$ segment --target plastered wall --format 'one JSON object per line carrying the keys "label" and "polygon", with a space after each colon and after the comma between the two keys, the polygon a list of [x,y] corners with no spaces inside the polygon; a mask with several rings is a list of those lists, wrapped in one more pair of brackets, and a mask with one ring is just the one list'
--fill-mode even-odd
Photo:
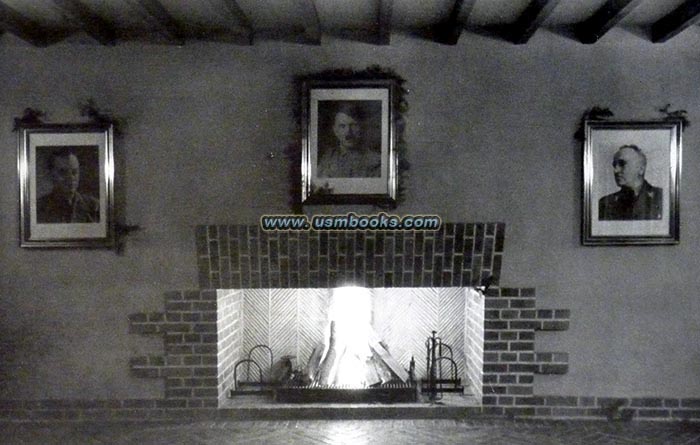
{"label": "plastered wall", "polygon": [[[696,254],[700,247],[698,157],[700,118],[700,32],[694,28],[659,46],[627,31],[615,29],[594,45],[587,46],[542,30],[524,47],[466,33],[454,48],[395,34],[389,47],[328,39],[319,47],[261,41],[251,48],[218,44],[194,44],[181,47],[129,44],[108,48],[86,45],[33,48],[5,34],[0,46],[0,399],[101,399],[162,396],[159,382],[129,376],[129,357],[163,350],[160,341],[128,334],[128,313],[160,308],[164,291],[197,287],[194,225],[219,223],[256,224],[261,214],[288,212],[287,162],[284,153],[294,134],[292,78],[296,75],[340,67],[362,69],[375,63],[394,70],[407,80],[409,107],[405,137],[411,166],[406,198],[395,213],[437,213],[446,221],[503,221],[508,226],[501,285],[536,287],[541,306],[571,308],[571,329],[555,336],[538,332],[537,344],[545,350],[569,351],[569,374],[535,378],[535,393],[556,395],[700,397],[700,300],[696,294],[700,284]],[[125,135],[117,143],[122,220],[143,228],[129,238],[123,254],[100,250],[28,250],[19,248],[16,134],[12,132],[12,120],[29,106],[46,111],[50,122],[80,121],[79,104],[89,98],[126,121]],[[595,105],[610,107],[621,120],[659,118],[656,109],[666,104],[687,111],[692,124],[685,132],[681,195],[681,245],[656,247],[584,247],[579,244],[582,149],[573,137],[583,111]],[[346,207],[315,207],[312,213],[373,209]]]}

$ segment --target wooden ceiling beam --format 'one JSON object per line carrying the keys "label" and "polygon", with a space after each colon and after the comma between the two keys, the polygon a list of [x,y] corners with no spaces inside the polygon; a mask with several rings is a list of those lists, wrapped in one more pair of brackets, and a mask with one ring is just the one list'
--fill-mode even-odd
{"label": "wooden ceiling beam", "polygon": [[62,33],[56,30],[44,27],[34,21],[27,18],[0,0],[0,27],[7,32],[11,33],[35,46],[44,47],[49,45],[65,37],[65,33]]}
{"label": "wooden ceiling beam", "polygon": [[456,45],[461,35],[462,31],[465,27],[469,16],[470,15],[476,0],[455,0],[453,5],[447,18],[436,25],[433,29],[433,35],[436,41],[443,44],[452,45]]}
{"label": "wooden ceiling beam", "polygon": [[531,0],[527,7],[515,23],[508,28],[507,37],[512,43],[519,44],[526,44],[543,23],[549,16],[561,0]]}
{"label": "wooden ceiling beam", "polygon": [[118,34],[116,29],[113,24],[104,19],[78,0],[54,0],[54,2],[60,9],[74,20],[80,23],[81,29],[83,30],[95,40],[104,45],[113,45],[116,43]]}
{"label": "wooden ceiling beam", "polygon": [[700,21],[700,0],[689,0],[653,24],[651,28],[651,40],[655,43],[662,43],[674,37],[689,27]]}
{"label": "wooden ceiling beam", "polygon": [[178,45],[183,45],[189,34],[184,28],[166,9],[159,0],[132,0],[130,3],[141,10],[147,20],[157,27],[160,33],[169,40]]}
{"label": "wooden ceiling beam", "polygon": [[615,26],[625,17],[645,0],[609,0],[590,17],[574,27],[574,33],[581,43],[590,44],[597,42],[602,36]]}
{"label": "wooden ceiling beam", "polygon": [[254,31],[251,23],[247,15],[240,6],[237,0],[221,0],[225,9],[231,18],[235,21],[237,26],[243,29],[242,41],[248,45],[252,45],[254,40]]}
{"label": "wooden ceiling beam", "polygon": [[322,30],[320,20],[314,0],[298,0],[296,3],[299,7],[295,10],[294,23],[280,24],[272,28],[257,29],[255,33],[256,37],[262,39],[267,39],[305,45],[321,45],[322,39]]}
{"label": "wooden ceiling beam", "polygon": [[378,0],[377,29],[377,45],[390,45],[391,29],[391,23],[393,8],[393,0]]}
{"label": "wooden ceiling beam", "polygon": [[321,45],[322,33],[321,24],[316,5],[314,0],[308,0],[305,2],[307,11],[305,15],[306,19],[306,24],[304,28],[303,38],[305,43],[313,45]]}

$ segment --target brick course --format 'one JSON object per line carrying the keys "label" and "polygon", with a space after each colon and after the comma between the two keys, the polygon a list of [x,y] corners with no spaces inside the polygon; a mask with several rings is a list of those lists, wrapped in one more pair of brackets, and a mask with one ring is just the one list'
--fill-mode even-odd
{"label": "brick course", "polygon": [[568,371],[568,353],[537,351],[535,332],[540,331],[566,331],[572,313],[567,309],[538,308],[535,288],[498,287],[505,236],[505,223],[445,223],[438,232],[287,232],[267,233],[254,226],[235,225],[201,226],[196,227],[196,247],[200,290],[166,292],[163,312],[129,314],[129,333],[143,335],[161,335],[164,340],[164,355],[133,357],[129,363],[133,376],[165,379],[164,399],[0,401],[0,419],[29,420],[91,420],[128,419],[227,418],[226,410],[219,410],[223,389],[231,386],[233,364],[241,358],[241,345],[233,331],[243,329],[235,314],[240,313],[240,293],[215,289],[329,287],[351,280],[368,287],[478,286],[488,275],[497,278],[483,300],[483,332],[465,331],[465,336],[483,339],[483,362],[468,366],[482,366],[482,406],[468,411],[474,414],[520,417],[563,417],[617,420],[641,419],[670,420],[700,420],[700,399],[651,397],[617,398],[574,395],[542,396],[533,393],[534,375],[539,374],[562,374]]}
{"label": "brick course", "polygon": [[505,223],[445,223],[437,232],[263,232],[256,226],[200,226],[196,228],[197,263],[199,267],[199,284],[202,289],[332,287],[347,280],[353,280],[366,287],[434,287],[479,285],[486,276],[500,276],[505,230]]}

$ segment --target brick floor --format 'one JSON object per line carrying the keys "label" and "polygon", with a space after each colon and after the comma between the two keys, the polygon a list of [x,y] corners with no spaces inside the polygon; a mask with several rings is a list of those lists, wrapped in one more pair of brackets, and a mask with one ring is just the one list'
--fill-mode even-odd
{"label": "brick floor", "polygon": [[477,420],[426,420],[312,421],[207,421],[184,423],[0,423],[0,443],[7,445],[24,444],[59,445],[199,445],[252,444],[463,444],[514,445],[568,444],[573,445],[626,444],[700,444],[700,424],[638,422],[620,423],[569,421],[517,421],[481,419]]}

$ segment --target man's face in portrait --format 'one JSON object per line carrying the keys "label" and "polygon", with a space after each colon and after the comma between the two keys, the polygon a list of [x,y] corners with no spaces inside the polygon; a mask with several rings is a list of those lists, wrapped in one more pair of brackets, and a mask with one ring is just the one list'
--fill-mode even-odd
{"label": "man's face in portrait", "polygon": [[643,157],[633,149],[628,147],[623,147],[617,151],[614,157],[613,164],[614,173],[616,184],[620,187],[626,187],[631,188],[641,183],[644,177],[645,167]]}
{"label": "man's face in portrait", "polygon": [[355,149],[359,145],[361,137],[361,126],[359,121],[355,118],[343,112],[338,112],[335,117],[333,128],[333,132],[337,139],[340,147],[346,149]]}
{"label": "man's face in portrait", "polygon": [[77,191],[80,175],[80,169],[79,162],[76,156],[72,154],[62,156],[55,156],[53,159],[53,163],[51,171],[51,176],[53,183],[54,190],[67,197],[71,196]]}

